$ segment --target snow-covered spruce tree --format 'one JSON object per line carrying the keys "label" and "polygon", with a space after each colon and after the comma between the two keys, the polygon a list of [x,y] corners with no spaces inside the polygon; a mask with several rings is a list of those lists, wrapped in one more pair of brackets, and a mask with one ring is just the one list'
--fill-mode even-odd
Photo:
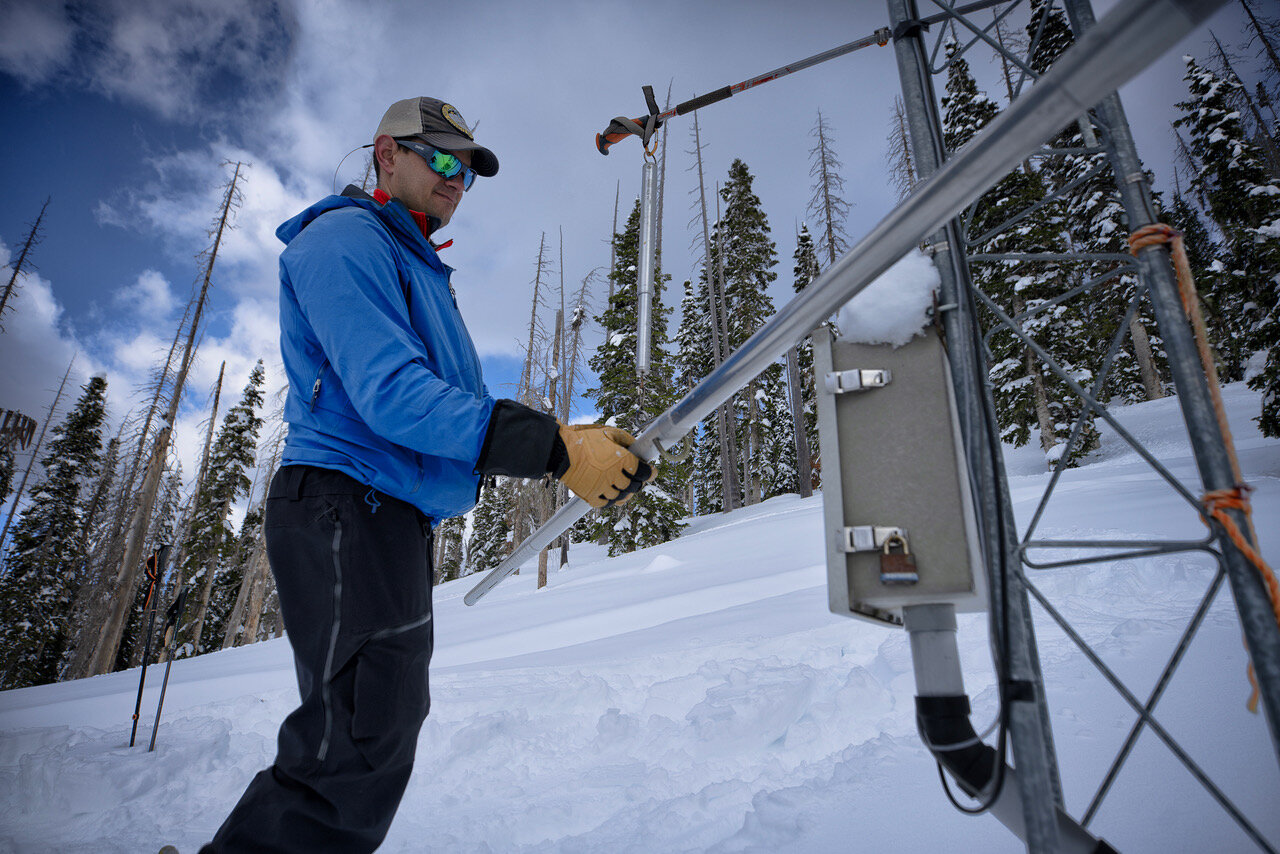
{"label": "snow-covered spruce tree", "polygon": [[[612,276],[614,289],[604,313],[596,319],[610,333],[588,362],[599,382],[585,393],[595,402],[602,422],[637,434],[675,401],[674,359],[668,352],[667,319],[672,310],[662,302],[669,276],[661,272],[660,257],[655,269],[651,314],[650,365],[647,374],[637,377],[636,350],[638,331],[638,289],[640,206],[637,200],[622,232],[613,235],[616,266]],[[670,541],[683,529],[684,506],[680,499],[683,490],[678,467],[659,464],[655,478],[623,507],[599,510],[599,526],[607,526],[609,553],[613,556]]]}
{"label": "snow-covered spruce tree", "polygon": [[[708,310],[710,296],[707,272],[704,264],[697,285],[690,281],[684,282],[684,296],[681,302],[681,318],[676,339],[678,372],[676,381],[679,388],[686,392],[707,376],[715,364],[709,332],[712,328]],[[687,441],[693,444],[693,453],[688,462],[688,484],[692,492],[694,513],[699,515],[724,511],[718,409],[700,423]]]}
{"label": "snow-covered spruce tree", "polygon": [[498,566],[514,547],[513,539],[512,518],[515,508],[514,479],[503,477],[485,478],[479,500],[473,512],[472,529],[467,545],[470,572],[486,572]]}
{"label": "snow-covered spruce tree", "polygon": [[433,533],[437,543],[437,556],[434,574],[436,583],[458,579],[468,574],[463,554],[465,519],[461,515],[443,520]]}
{"label": "snow-covered spruce tree", "polygon": [[82,580],[86,558],[84,531],[86,516],[84,488],[98,476],[102,459],[102,425],[105,415],[106,379],[98,375],[88,382],[74,408],[53,431],[53,439],[43,460],[44,476],[14,528],[4,576],[0,577],[0,687],[5,689],[55,682],[69,639],[69,613]]}
{"label": "snow-covered spruce tree", "polygon": [[[1019,447],[1029,441],[1033,429],[1039,429],[1041,447],[1050,463],[1056,461],[1065,449],[1065,442],[1084,405],[1059,378],[1045,367],[1028,347],[1010,332],[999,331],[990,338],[990,373],[1002,439]],[[1003,178],[976,203],[967,226],[969,241],[983,241],[971,247],[974,253],[1023,253],[1064,251],[1059,206],[1046,205],[1015,227],[987,237],[990,230],[1044,199],[1046,192],[1039,173],[1024,165]],[[1063,290],[1064,271],[1052,264],[1020,263],[973,263],[973,283],[1013,317],[1035,310]],[[943,106],[944,141],[951,151],[968,143],[999,112],[996,104],[979,90],[964,58],[955,56],[952,46]],[[1091,374],[1078,365],[1080,343],[1085,340],[1079,317],[1067,310],[1055,309],[1037,312],[1020,322],[1021,329],[1058,360],[1077,382],[1087,383]],[[1072,462],[1097,446],[1097,431],[1090,419],[1073,449]]]}
{"label": "snow-covered spruce tree", "polygon": [[216,629],[227,614],[210,610],[214,587],[220,573],[229,573],[233,578],[223,582],[239,588],[239,568],[227,563],[235,551],[235,535],[229,524],[230,509],[236,501],[247,496],[252,485],[248,473],[254,462],[258,433],[264,421],[256,414],[263,401],[264,368],[260,360],[252,370],[239,403],[227,412],[212,448],[204,481],[200,486],[181,570],[182,583],[190,585],[187,611],[179,638],[184,654],[198,654],[220,648],[222,636]]}
{"label": "snow-covered spruce tree", "polygon": [[[811,483],[815,488],[820,486],[820,473],[817,466],[819,459],[819,439],[817,427],[817,404],[813,363],[812,336],[806,336],[797,347],[797,354],[800,371],[804,421],[811,458]],[[796,293],[802,292],[818,275],[819,267],[816,249],[806,224],[802,223],[800,232],[797,237],[797,246],[793,256],[793,287]]]}
{"label": "snow-covered spruce tree", "polygon": [[[1060,224],[1068,251],[1084,254],[1126,254],[1130,229],[1108,157],[1101,151],[1090,154],[1066,154],[1037,161],[1046,192],[1054,192],[1080,182],[1059,200]],[[1103,399],[1116,398],[1127,403],[1164,396],[1166,359],[1148,298],[1141,299],[1099,394]],[[1074,342],[1076,370],[1097,374],[1103,359],[1141,284],[1135,274],[1127,272],[1110,279],[1063,305],[1063,313],[1076,316],[1083,336]],[[1033,0],[1026,34],[1030,40],[1041,30],[1029,63],[1037,72],[1044,73],[1075,40],[1063,10],[1045,0]],[[1068,126],[1053,140],[1053,148],[1096,147],[1100,132],[1085,118]],[[1071,289],[1116,267],[1114,261],[1092,261],[1064,268],[1059,292]]]}
{"label": "snow-covered spruce tree", "polygon": [[[723,266],[726,311],[729,322],[728,353],[736,350],[774,314],[774,305],[766,290],[776,278],[777,255],[766,216],[752,188],[753,178],[743,160],[735,159],[730,168],[727,183],[719,190],[724,209],[712,248],[713,262]],[[797,491],[796,455],[782,361],[771,364],[734,397],[735,403],[743,489],[749,504],[783,493]]]}
{"label": "snow-covered spruce tree", "polygon": [[4,503],[13,490],[13,480],[16,464],[12,444],[5,443],[0,445],[0,504]]}
{"label": "snow-covered spruce tree", "polygon": [[1192,98],[1179,104],[1184,113],[1174,124],[1187,129],[1189,148],[1203,167],[1192,177],[1192,186],[1204,199],[1223,239],[1220,256],[1210,267],[1208,281],[1199,283],[1203,297],[1218,322],[1213,342],[1223,363],[1221,369],[1224,382],[1248,377],[1250,386],[1263,392],[1262,412],[1257,420],[1265,435],[1280,436],[1280,319],[1276,319],[1280,301],[1280,185],[1268,178],[1259,151],[1246,137],[1239,113],[1231,107],[1232,90],[1240,84],[1222,79],[1188,56],[1186,78]]}

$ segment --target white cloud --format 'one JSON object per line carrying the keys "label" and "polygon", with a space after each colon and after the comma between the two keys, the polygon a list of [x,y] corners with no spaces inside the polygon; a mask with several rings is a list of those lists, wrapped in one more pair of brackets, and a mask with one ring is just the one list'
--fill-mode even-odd
{"label": "white cloud", "polygon": [[0,7],[0,70],[13,75],[28,85],[36,85],[46,82],[67,65],[71,58],[74,30],[64,3],[47,0],[6,0]]}
{"label": "white cloud", "polygon": [[[93,374],[104,369],[78,343],[73,330],[68,329],[63,321],[64,310],[55,297],[50,283],[37,275],[25,274],[19,276],[3,320],[5,332],[0,335],[0,407],[19,411],[42,423],[55,396],[58,383],[75,356],[75,363],[64,393],[63,410],[68,399],[75,400],[75,390]],[[6,283],[12,271],[6,267],[0,273]]]}
{"label": "white cloud", "polygon": [[154,322],[166,320],[174,307],[174,299],[169,283],[161,273],[155,270],[148,269],[141,273],[134,282],[119,289],[112,296],[113,305],[127,316],[137,320]]}

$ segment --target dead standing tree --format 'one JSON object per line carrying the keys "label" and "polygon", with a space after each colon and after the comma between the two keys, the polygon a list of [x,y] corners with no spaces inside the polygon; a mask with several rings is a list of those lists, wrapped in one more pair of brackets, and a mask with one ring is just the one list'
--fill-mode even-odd
{"label": "dead standing tree", "polygon": [[[698,195],[695,217],[700,220],[702,233],[702,259],[708,294],[708,326],[710,333],[713,368],[718,367],[726,356],[725,350],[728,339],[727,319],[721,309],[724,305],[722,267],[718,273],[712,269],[711,241],[702,160],[702,147],[698,118],[695,112],[693,124],[694,149],[695,163],[698,179]],[[726,403],[716,409],[716,424],[721,470],[722,505],[725,511],[736,509],[741,492],[737,474],[737,449],[731,426],[730,404]]]}
{"label": "dead standing tree", "polygon": [[41,208],[39,215],[30,230],[17,259],[13,266],[11,274],[2,294],[0,294],[0,332],[4,332],[3,321],[4,313],[8,309],[11,297],[17,289],[18,278],[27,266],[28,255],[31,249],[41,241],[40,230],[44,216],[51,199],[47,197]]}
{"label": "dead standing tree", "polygon": [[234,162],[232,178],[226,185],[219,217],[213,231],[213,244],[204,256],[203,276],[190,324],[180,369],[176,377],[168,408],[154,443],[140,492],[139,502],[130,524],[124,554],[116,577],[110,610],[103,624],[88,668],[91,675],[108,672],[116,657],[141,563],[141,557],[153,507],[159,487],[183,390],[195,353],[195,345],[219,248],[225,232],[231,225],[231,215],[243,200],[238,187],[244,163]]}

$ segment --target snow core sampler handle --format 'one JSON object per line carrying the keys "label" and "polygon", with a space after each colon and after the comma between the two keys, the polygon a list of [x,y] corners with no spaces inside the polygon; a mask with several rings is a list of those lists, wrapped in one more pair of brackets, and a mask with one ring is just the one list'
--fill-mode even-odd
{"label": "snow core sampler handle", "polygon": [[[643,458],[653,459],[656,441],[671,448],[706,416],[906,254],[923,238],[947,222],[1060,128],[1073,121],[1140,72],[1223,5],[1227,0],[1124,0],[1068,49],[1045,75],[882,220],[862,240],[773,316],[724,362],[642,432],[631,450]],[[463,598],[470,606],[584,515],[590,506],[576,498],[565,505]]]}

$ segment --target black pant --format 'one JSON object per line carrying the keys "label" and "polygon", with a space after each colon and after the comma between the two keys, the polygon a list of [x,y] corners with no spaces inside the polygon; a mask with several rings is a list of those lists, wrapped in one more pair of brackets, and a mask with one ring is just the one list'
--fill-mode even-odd
{"label": "black pant", "polygon": [[433,646],[431,532],[427,519],[411,505],[376,492],[340,472],[307,466],[289,466],[277,472],[268,494],[265,521],[267,551],[296,668],[302,704],[281,724],[275,764],[257,775],[203,854],[372,852],[385,837],[411,773],[418,734],[429,709],[428,666]]}

